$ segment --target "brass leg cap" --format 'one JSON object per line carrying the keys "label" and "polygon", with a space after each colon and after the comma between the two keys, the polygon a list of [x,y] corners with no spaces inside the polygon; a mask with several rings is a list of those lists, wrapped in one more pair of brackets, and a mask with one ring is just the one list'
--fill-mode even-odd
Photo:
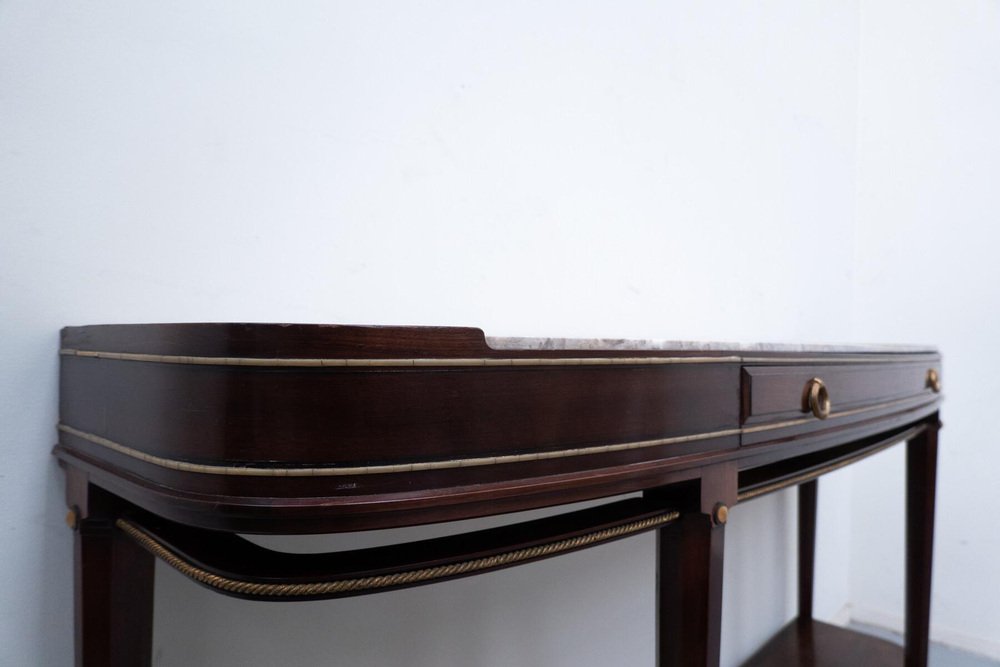
{"label": "brass leg cap", "polygon": [[942,388],[940,376],[936,369],[933,368],[928,370],[926,378],[926,386],[931,389],[935,393],[940,393]]}
{"label": "brass leg cap", "polygon": [[714,522],[718,525],[723,525],[727,522],[729,509],[724,503],[717,503],[713,511],[713,516]]}

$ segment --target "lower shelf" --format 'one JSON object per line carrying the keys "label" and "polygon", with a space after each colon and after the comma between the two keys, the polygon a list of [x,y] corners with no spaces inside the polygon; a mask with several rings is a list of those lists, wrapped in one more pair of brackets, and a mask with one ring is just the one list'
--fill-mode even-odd
{"label": "lower shelf", "polygon": [[885,640],[837,626],[813,620],[796,620],[789,623],[752,657],[744,663],[744,667],[788,667],[793,665],[803,667],[841,667],[847,665],[858,667],[902,667],[904,659],[904,648]]}

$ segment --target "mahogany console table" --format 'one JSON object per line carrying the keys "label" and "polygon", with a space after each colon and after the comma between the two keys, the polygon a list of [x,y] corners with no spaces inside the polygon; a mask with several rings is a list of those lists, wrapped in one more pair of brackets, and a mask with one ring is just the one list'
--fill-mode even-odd
{"label": "mahogany console table", "polygon": [[[237,324],[71,326],[62,332],[59,442],[53,451],[66,470],[68,521],[75,530],[76,663],[90,667],[150,665],[154,561],[157,557],[199,583],[227,595],[264,600],[303,600],[358,595],[441,581],[550,557],[649,530],[658,534],[658,653],[660,665],[718,665],[724,529],[730,506],[786,487],[799,486],[799,616],[749,660],[749,665],[926,665],[941,358],[934,349],[690,345],[627,341],[487,339],[479,329]],[[907,443],[906,649],[811,619],[817,478],[903,440]],[[237,533],[324,533],[393,527],[485,516],[638,492],[642,495],[523,523],[412,543],[325,554],[292,555],[255,546]]]}

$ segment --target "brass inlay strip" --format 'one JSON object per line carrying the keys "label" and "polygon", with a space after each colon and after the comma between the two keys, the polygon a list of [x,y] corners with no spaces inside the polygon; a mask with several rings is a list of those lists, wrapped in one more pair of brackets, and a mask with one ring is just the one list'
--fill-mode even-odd
{"label": "brass inlay strip", "polygon": [[[516,463],[610,453],[691,442],[783,428],[817,422],[813,417],[802,419],[688,435],[587,447],[519,454],[439,460],[409,463],[357,466],[282,467],[276,466],[231,466],[195,463],[153,455],[103,437],[63,424],[58,425],[59,430],[130,457],[158,466],[179,471],[232,476],[281,477],[341,476],[413,472]],[[829,420],[893,406],[914,401],[912,397],[830,414]]]}
{"label": "brass inlay strip", "polygon": [[[917,395],[901,399],[897,399],[843,411],[830,413],[826,421],[841,417],[849,416],[917,401],[922,395]],[[817,419],[811,416],[799,419],[747,427],[743,427],[742,433],[752,433],[788,427],[810,423],[819,423]],[[939,398],[935,396],[927,404],[935,401]],[[925,404],[923,403],[914,403],[914,407]]]}
{"label": "brass inlay strip", "polygon": [[457,575],[468,574],[514,564],[574,549],[590,546],[665,525],[679,518],[679,512],[672,511],[664,514],[579,536],[550,543],[456,563],[389,574],[332,581],[289,584],[262,583],[240,580],[213,574],[185,560],[137,526],[123,519],[118,519],[115,524],[148,551],[189,578],[218,589],[235,593],[264,597],[317,596],[363,591],[374,591],[390,587],[427,582]]}
{"label": "brass inlay strip", "polygon": [[184,365],[242,366],[251,367],[320,367],[343,368],[400,367],[496,367],[650,365],[689,364],[739,362],[739,356],[645,357],[587,357],[565,358],[414,358],[358,359],[336,358],[269,358],[190,356],[111,352],[70,349],[60,349],[60,355],[128,361],[166,363]]}
{"label": "brass inlay strip", "polygon": [[187,472],[240,476],[281,477],[336,476],[396,473],[482,466],[562,458],[616,452],[697,441],[740,434],[740,429],[729,429],[705,433],[590,447],[497,456],[441,460],[412,463],[363,466],[286,467],[259,467],[227,466],[193,463],[152,455],[102,437],[60,423],[59,430],[133,458],[166,468]]}
{"label": "brass inlay strip", "polygon": [[255,367],[505,367],[530,366],[649,365],[740,362],[744,363],[785,365],[789,364],[898,363],[926,363],[931,356],[936,361],[939,353],[930,351],[925,354],[904,353],[841,357],[790,358],[786,357],[757,357],[737,355],[715,356],[668,356],[532,358],[395,358],[373,359],[317,358],[270,358],[197,356],[95,351],[66,348],[60,350],[60,355],[119,360],[194,365],[246,366]]}
{"label": "brass inlay strip", "polygon": [[821,357],[805,358],[783,357],[753,357],[745,356],[740,358],[743,363],[783,365],[794,364],[839,364],[848,363],[852,364],[875,363],[922,363],[939,360],[939,353],[935,351],[929,351],[925,353],[876,354],[851,357]]}
{"label": "brass inlay strip", "polygon": [[[818,422],[815,418],[810,416],[804,418],[771,423],[748,427],[743,427],[742,434],[751,433],[789,427],[804,424]],[[835,418],[843,415],[845,413],[834,413],[828,418]]]}
{"label": "brass inlay strip", "polygon": [[775,491],[806,482],[864,459],[885,449],[910,436],[904,436],[846,459],[769,484],[753,488],[738,494],[738,501],[742,502]]}

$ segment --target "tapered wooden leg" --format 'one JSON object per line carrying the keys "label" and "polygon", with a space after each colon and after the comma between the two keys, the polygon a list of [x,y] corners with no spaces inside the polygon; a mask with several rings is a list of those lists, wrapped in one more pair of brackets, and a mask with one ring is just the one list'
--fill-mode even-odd
{"label": "tapered wooden leg", "polygon": [[75,560],[76,664],[80,667],[126,667],[147,666],[151,664],[154,572],[154,558],[123,533],[104,522],[87,520],[81,522],[75,538]]}
{"label": "tapered wooden leg", "polygon": [[660,667],[718,666],[720,657],[719,647],[720,641],[724,525],[713,526],[709,514],[691,513],[682,516],[678,521],[658,530],[658,651]]}
{"label": "tapered wooden leg", "polygon": [[815,556],[816,515],[817,501],[817,479],[801,484],[798,488],[798,617],[801,623],[809,623],[813,616],[813,603]]}
{"label": "tapered wooden leg", "polygon": [[657,654],[660,667],[718,667],[720,659],[724,540],[724,528],[728,515],[728,507],[737,503],[738,469],[733,461],[705,468],[701,471],[698,492],[679,500],[682,511],[681,519],[657,531]]}
{"label": "tapered wooden leg", "polygon": [[77,667],[148,667],[151,663],[154,577],[154,557],[113,525],[114,505],[108,495],[89,485],[81,474],[74,472],[68,477],[67,498],[74,512],[69,516],[75,524],[74,549],[75,646]]}
{"label": "tapered wooden leg", "polygon": [[76,666],[81,667],[110,663],[110,617],[111,599],[109,586],[111,566],[111,529],[109,523],[93,521],[81,521],[74,537],[74,601]]}
{"label": "tapered wooden leg", "polygon": [[926,667],[928,656],[931,583],[938,434],[939,425],[936,416],[928,428],[919,435],[907,443],[906,555],[906,580],[905,667]]}

